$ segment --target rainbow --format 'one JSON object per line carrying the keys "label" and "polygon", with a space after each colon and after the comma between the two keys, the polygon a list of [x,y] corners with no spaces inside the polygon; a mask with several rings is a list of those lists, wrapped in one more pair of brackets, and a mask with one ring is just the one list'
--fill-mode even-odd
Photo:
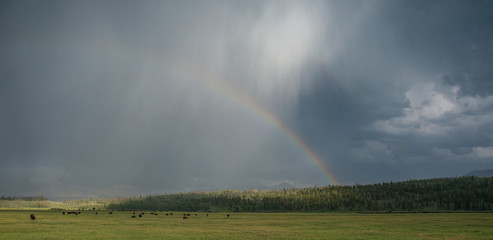
{"label": "rainbow", "polygon": [[[130,52],[128,46],[113,42],[112,47],[117,50],[112,52],[114,56],[120,59],[127,59],[131,60],[138,59],[149,65],[165,68],[171,71],[176,71],[181,74],[190,74],[193,79],[201,82],[226,95],[235,101],[244,106],[265,119],[274,126],[281,130],[293,143],[303,150],[308,157],[318,166],[327,178],[330,184],[336,185],[340,185],[339,182],[329,170],[327,166],[303,140],[297,135],[273,113],[261,105],[251,97],[219,77],[204,69],[190,64],[179,63],[176,59],[171,60],[162,58],[162,55],[145,47],[134,49],[136,51]],[[89,52],[94,50],[91,45],[78,45],[79,48],[84,49]],[[48,41],[48,44],[54,44],[56,41]]]}
{"label": "rainbow", "polygon": [[182,64],[173,66],[174,70],[180,70],[178,72],[192,74],[193,78],[218,91],[232,99],[236,102],[246,107],[267,120],[271,124],[281,130],[295,145],[299,146],[310,159],[314,162],[327,178],[330,184],[336,185],[340,185],[339,182],[329,170],[327,166],[308,145],[283,122],[273,113],[261,105],[251,97],[218,76],[198,67],[193,67],[189,65]]}

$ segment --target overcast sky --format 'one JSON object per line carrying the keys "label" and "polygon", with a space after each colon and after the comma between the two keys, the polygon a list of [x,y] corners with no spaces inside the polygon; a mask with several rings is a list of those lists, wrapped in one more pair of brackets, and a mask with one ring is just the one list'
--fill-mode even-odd
{"label": "overcast sky", "polygon": [[[286,182],[297,187],[315,185],[368,183],[465,175],[472,170],[493,168],[493,1],[370,1],[118,1],[3,1],[0,5],[0,195],[43,195],[51,199],[127,196],[201,190],[261,188]],[[318,156],[338,182],[331,181],[287,131],[291,131]]]}

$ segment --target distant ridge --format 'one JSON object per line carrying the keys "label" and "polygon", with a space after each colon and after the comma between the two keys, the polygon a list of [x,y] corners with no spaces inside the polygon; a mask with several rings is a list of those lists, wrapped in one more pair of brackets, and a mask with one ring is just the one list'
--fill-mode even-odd
{"label": "distant ridge", "polygon": [[265,188],[265,190],[275,190],[292,189],[296,187],[291,184],[287,182],[282,182],[282,183],[275,185],[270,186]]}
{"label": "distant ridge", "polygon": [[468,176],[485,177],[493,177],[493,169],[486,169],[484,170],[478,170],[470,172],[467,174],[465,175]]}
{"label": "distant ridge", "polygon": [[296,186],[295,186],[288,182],[280,182],[282,183],[271,185],[266,185],[250,186],[239,188],[239,190],[258,190],[262,191],[269,190],[274,190],[293,189],[298,187]]}

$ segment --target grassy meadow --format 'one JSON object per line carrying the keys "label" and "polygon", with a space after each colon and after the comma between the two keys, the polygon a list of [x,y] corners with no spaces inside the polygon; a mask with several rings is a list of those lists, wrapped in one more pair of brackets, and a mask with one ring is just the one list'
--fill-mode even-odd
{"label": "grassy meadow", "polygon": [[[448,213],[426,214],[369,214],[347,213],[231,213],[230,218],[226,217],[226,213],[204,213],[191,213],[190,219],[183,219],[183,213],[175,212],[173,216],[166,216],[164,212],[158,212],[157,216],[147,212],[140,218],[131,218],[133,212],[124,212],[114,211],[112,215],[107,211],[99,211],[97,215],[92,211],[84,211],[79,215],[62,215],[62,211],[44,210],[0,210],[0,239],[493,239],[493,213]],[[36,220],[32,221],[28,218],[31,213],[35,214]]]}

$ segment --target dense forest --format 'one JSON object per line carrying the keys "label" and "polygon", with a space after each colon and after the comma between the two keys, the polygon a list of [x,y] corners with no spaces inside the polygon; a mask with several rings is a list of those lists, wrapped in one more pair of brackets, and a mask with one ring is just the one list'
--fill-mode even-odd
{"label": "dense forest", "polygon": [[125,201],[108,205],[108,209],[123,210],[136,210],[185,211],[223,211],[246,212],[295,212],[308,211],[313,212],[346,211],[416,211],[424,212],[430,211],[455,211],[459,210],[474,211],[493,210],[493,177],[476,177],[468,176],[466,177],[446,178],[422,180],[414,180],[366,185],[316,187],[276,190],[248,190],[244,191],[230,190],[207,192],[196,192],[171,194],[131,198]]}

